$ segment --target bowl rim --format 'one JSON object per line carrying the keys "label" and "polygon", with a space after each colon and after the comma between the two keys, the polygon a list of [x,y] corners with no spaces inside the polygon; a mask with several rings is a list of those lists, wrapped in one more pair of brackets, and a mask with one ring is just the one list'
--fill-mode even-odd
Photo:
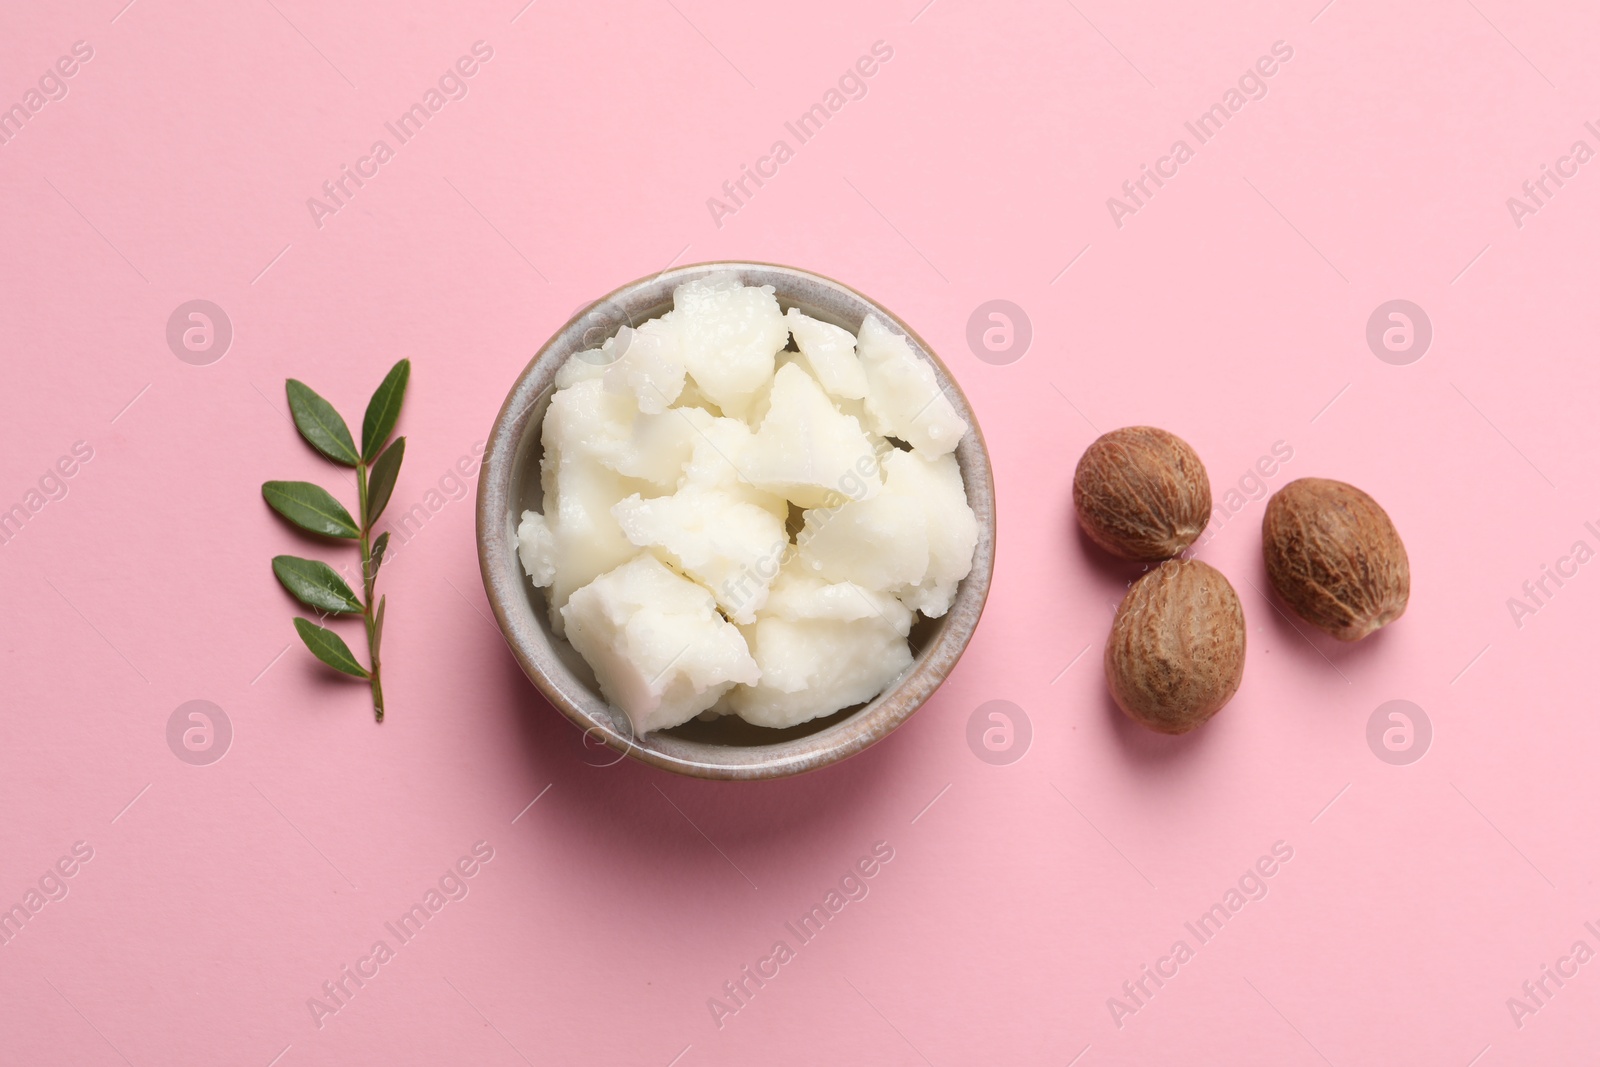
{"label": "bowl rim", "polygon": [[[485,592],[503,638],[527,678],[571,723],[629,758],[674,773],[711,780],[751,780],[784,777],[816,770],[855,755],[885,737],[915,713],[943,683],[974,635],[992,583],[996,528],[994,483],[988,448],[971,403],[950,370],[927,342],[889,308],[844,282],[802,268],[753,260],[716,260],[676,266],[632,280],[580,307],[542,344],[514,380],[496,416],[481,463],[475,512],[478,555]],[[958,450],[971,447],[963,472],[970,507],[980,516],[973,564],[935,637],[915,655],[912,665],[887,689],[846,718],[812,734],[764,745],[730,746],[673,738],[670,749],[734,750],[753,754],[749,761],[722,762],[654,748],[585,709],[582,701],[566,690],[522,640],[524,620],[514,619],[501,591],[518,590],[528,581],[517,559],[513,522],[509,546],[503,530],[517,494],[510,475],[523,435],[542,426],[542,417],[517,430],[516,424],[554,392],[553,382],[529,398],[530,380],[586,314],[646,287],[667,283],[668,289],[698,276],[721,270],[775,272],[838,290],[897,327],[932,366],[970,428]],[[547,656],[561,666],[551,635],[533,618],[534,633],[543,635]],[[602,707],[608,706],[598,692],[575,676],[567,680]]]}

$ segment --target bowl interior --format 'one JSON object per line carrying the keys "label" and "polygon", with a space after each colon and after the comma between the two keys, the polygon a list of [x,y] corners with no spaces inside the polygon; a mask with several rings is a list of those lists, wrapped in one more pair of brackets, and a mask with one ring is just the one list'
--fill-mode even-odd
{"label": "bowl interior", "polygon": [[[487,589],[509,643],[528,674],[567,716],[598,739],[645,762],[704,777],[766,777],[806,770],[862,749],[901,722],[934,690],[969,639],[987,591],[993,551],[993,496],[987,456],[970,407],[944,368],[913,333],[886,310],[836,282],[790,268],[742,263],[688,266],[626,286],[580,312],[536,356],[508,398],[486,452],[479,499],[480,550]],[[527,580],[516,557],[516,526],[524,510],[542,511],[540,426],[554,389],[554,373],[573,353],[597,347],[624,325],[636,325],[671,310],[674,287],[717,270],[734,270],[747,285],[773,285],[780,305],[857,332],[869,310],[905,332],[913,351],[930,361],[956,409],[972,427],[956,451],[971,506],[979,519],[979,540],[972,573],[961,584],[951,610],[938,620],[919,617],[909,638],[915,660],[899,680],[870,702],[786,729],[756,727],[735,716],[688,723],[638,738],[626,717],[601,699],[592,671],[573,647],[551,630],[545,593]]]}

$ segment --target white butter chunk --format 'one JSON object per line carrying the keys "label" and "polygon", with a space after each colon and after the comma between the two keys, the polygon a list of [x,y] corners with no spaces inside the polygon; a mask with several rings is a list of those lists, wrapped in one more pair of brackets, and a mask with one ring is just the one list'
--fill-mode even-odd
{"label": "white butter chunk", "polygon": [[635,546],[655,548],[674,566],[709,589],[724,612],[736,623],[750,623],[767,598],[768,588],[778,572],[788,541],[782,518],[727,491],[690,486],[671,496],[651,499],[629,496],[614,506],[612,511],[625,535]]}
{"label": "white butter chunk", "polygon": [[645,321],[637,330],[624,325],[601,349],[610,361],[603,377],[606,392],[631,396],[640,412],[655,414],[665,411],[681,394],[685,381],[685,366],[676,323],[668,317]]}
{"label": "white butter chunk", "polygon": [[744,629],[761,676],[758,683],[738,686],[725,699],[739,715],[754,724],[777,728],[792,726],[870,700],[900,676],[913,660],[905,635],[909,632],[913,614],[896,600],[849,583],[829,583],[800,575],[785,567],[754,625]]}
{"label": "white butter chunk", "polygon": [[745,287],[732,272],[720,272],[678,287],[674,295],[674,310],[669,316],[677,333],[686,368],[703,395],[728,415],[743,415],[757,393],[773,378],[775,357],[788,341],[788,331],[771,286]]}
{"label": "white butter chunk", "polygon": [[866,407],[872,432],[902,440],[931,458],[953,451],[969,427],[940,389],[932,366],[914,354],[903,336],[890,330],[882,321],[870,314],[864,319],[856,349],[868,383]]}
{"label": "white butter chunk", "polygon": [[830,396],[837,400],[861,400],[867,395],[867,378],[856,353],[856,337],[845,329],[807,316],[795,308],[789,308],[785,317],[800,353],[817,379]]}
{"label": "white butter chunk", "polygon": [[646,552],[576,590],[562,610],[567,638],[591,667],[605,698],[627,715],[637,734],[679,725],[709,708],[734,684],[757,682],[760,673],[739,630],[718,614],[711,596],[697,584],[677,574]]}
{"label": "white butter chunk", "polygon": [[952,454],[929,460],[914,452],[895,450],[884,456],[884,490],[874,499],[847,503],[838,508],[810,510],[798,539],[800,572],[832,581],[850,581],[879,592],[893,593],[909,607],[931,618],[946,614],[960,580],[969,573],[977,536],[977,519],[968,505],[960,472]]}
{"label": "white butter chunk", "polygon": [[745,453],[745,473],[757,487],[779,494],[803,508],[836,504],[843,499],[864,499],[876,495],[880,485],[877,460],[868,437],[855,419],[838,411],[815,379],[798,365],[790,363],[779,370],[771,389],[770,406]]}

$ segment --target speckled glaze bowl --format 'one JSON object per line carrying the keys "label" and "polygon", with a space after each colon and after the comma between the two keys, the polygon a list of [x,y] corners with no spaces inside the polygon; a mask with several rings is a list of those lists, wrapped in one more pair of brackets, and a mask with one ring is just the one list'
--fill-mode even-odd
{"label": "speckled glaze bowl", "polygon": [[[970,405],[944,365],[910,327],[878,303],[833,280],[790,267],[749,262],[721,262],[680,267],[623,286],[581,311],[541,348],[515,382],[495,422],[484,458],[477,503],[477,535],[481,569],[488,599],[507,642],[526,674],[554,706],[590,737],[633,759],[673,772],[702,778],[737,780],[775,778],[812,770],[862,751],[900,725],[928,699],[948,675],[973,635],[989,590],[995,547],[995,515],[992,474],[982,434]],[[942,388],[971,428],[955,452],[979,530],[971,573],[961,582],[950,612],[936,620],[919,619],[910,636],[915,661],[893,685],[869,703],[784,730],[760,728],[731,715],[709,722],[694,720],[673,729],[635,737],[626,715],[605,702],[586,663],[565,640],[552,635],[543,591],[532,586],[518,562],[516,528],[524,509],[543,510],[540,480],[541,426],[558,368],[574,353],[598,346],[623,325],[635,325],[670,310],[675,286],[721,269],[736,272],[746,285],[773,285],[780,305],[857,332],[867,312],[876,313],[905,334],[913,351],[932,365]]]}

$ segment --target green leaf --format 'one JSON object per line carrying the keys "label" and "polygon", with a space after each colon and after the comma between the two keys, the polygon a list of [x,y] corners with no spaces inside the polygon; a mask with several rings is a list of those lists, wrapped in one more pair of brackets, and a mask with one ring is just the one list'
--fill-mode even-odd
{"label": "green leaf", "polygon": [[386,596],[382,596],[380,600],[374,619],[372,643],[372,654],[374,663],[380,662],[379,658],[385,614]]}
{"label": "green leaf", "polygon": [[370,462],[375,458],[393,430],[398,418],[409,378],[410,364],[408,359],[403,359],[396,363],[372,396],[364,415],[361,458]]}
{"label": "green leaf", "polygon": [[390,533],[386,531],[379,535],[372,545],[371,550],[371,557],[370,578],[375,579],[384,558],[390,538]]}
{"label": "green leaf", "polygon": [[349,430],[344,420],[326,400],[303,383],[294,379],[287,379],[286,386],[288,401],[296,426],[304,438],[329,459],[348,466],[355,466],[359,459]]}
{"label": "green leaf", "polygon": [[262,484],[262,493],[268,504],[283,517],[303,529],[330,537],[353,539],[359,536],[360,531],[346,509],[323,488],[307,482],[271,481]]}
{"label": "green leaf", "polygon": [[338,573],[325,562],[280,554],[272,560],[273,571],[287,590],[308,607],[330,614],[359,614],[363,608],[356,595]]}
{"label": "green leaf", "polygon": [[294,621],[295,628],[310,651],[322,662],[345,674],[364,679],[369,677],[368,671],[358,662],[345,642],[333,631],[317,625],[306,619],[297,617]]}
{"label": "green leaf", "polygon": [[367,509],[367,520],[369,527],[375,524],[391,497],[404,454],[406,438],[398,437],[377,459],[372,465],[368,484]]}

